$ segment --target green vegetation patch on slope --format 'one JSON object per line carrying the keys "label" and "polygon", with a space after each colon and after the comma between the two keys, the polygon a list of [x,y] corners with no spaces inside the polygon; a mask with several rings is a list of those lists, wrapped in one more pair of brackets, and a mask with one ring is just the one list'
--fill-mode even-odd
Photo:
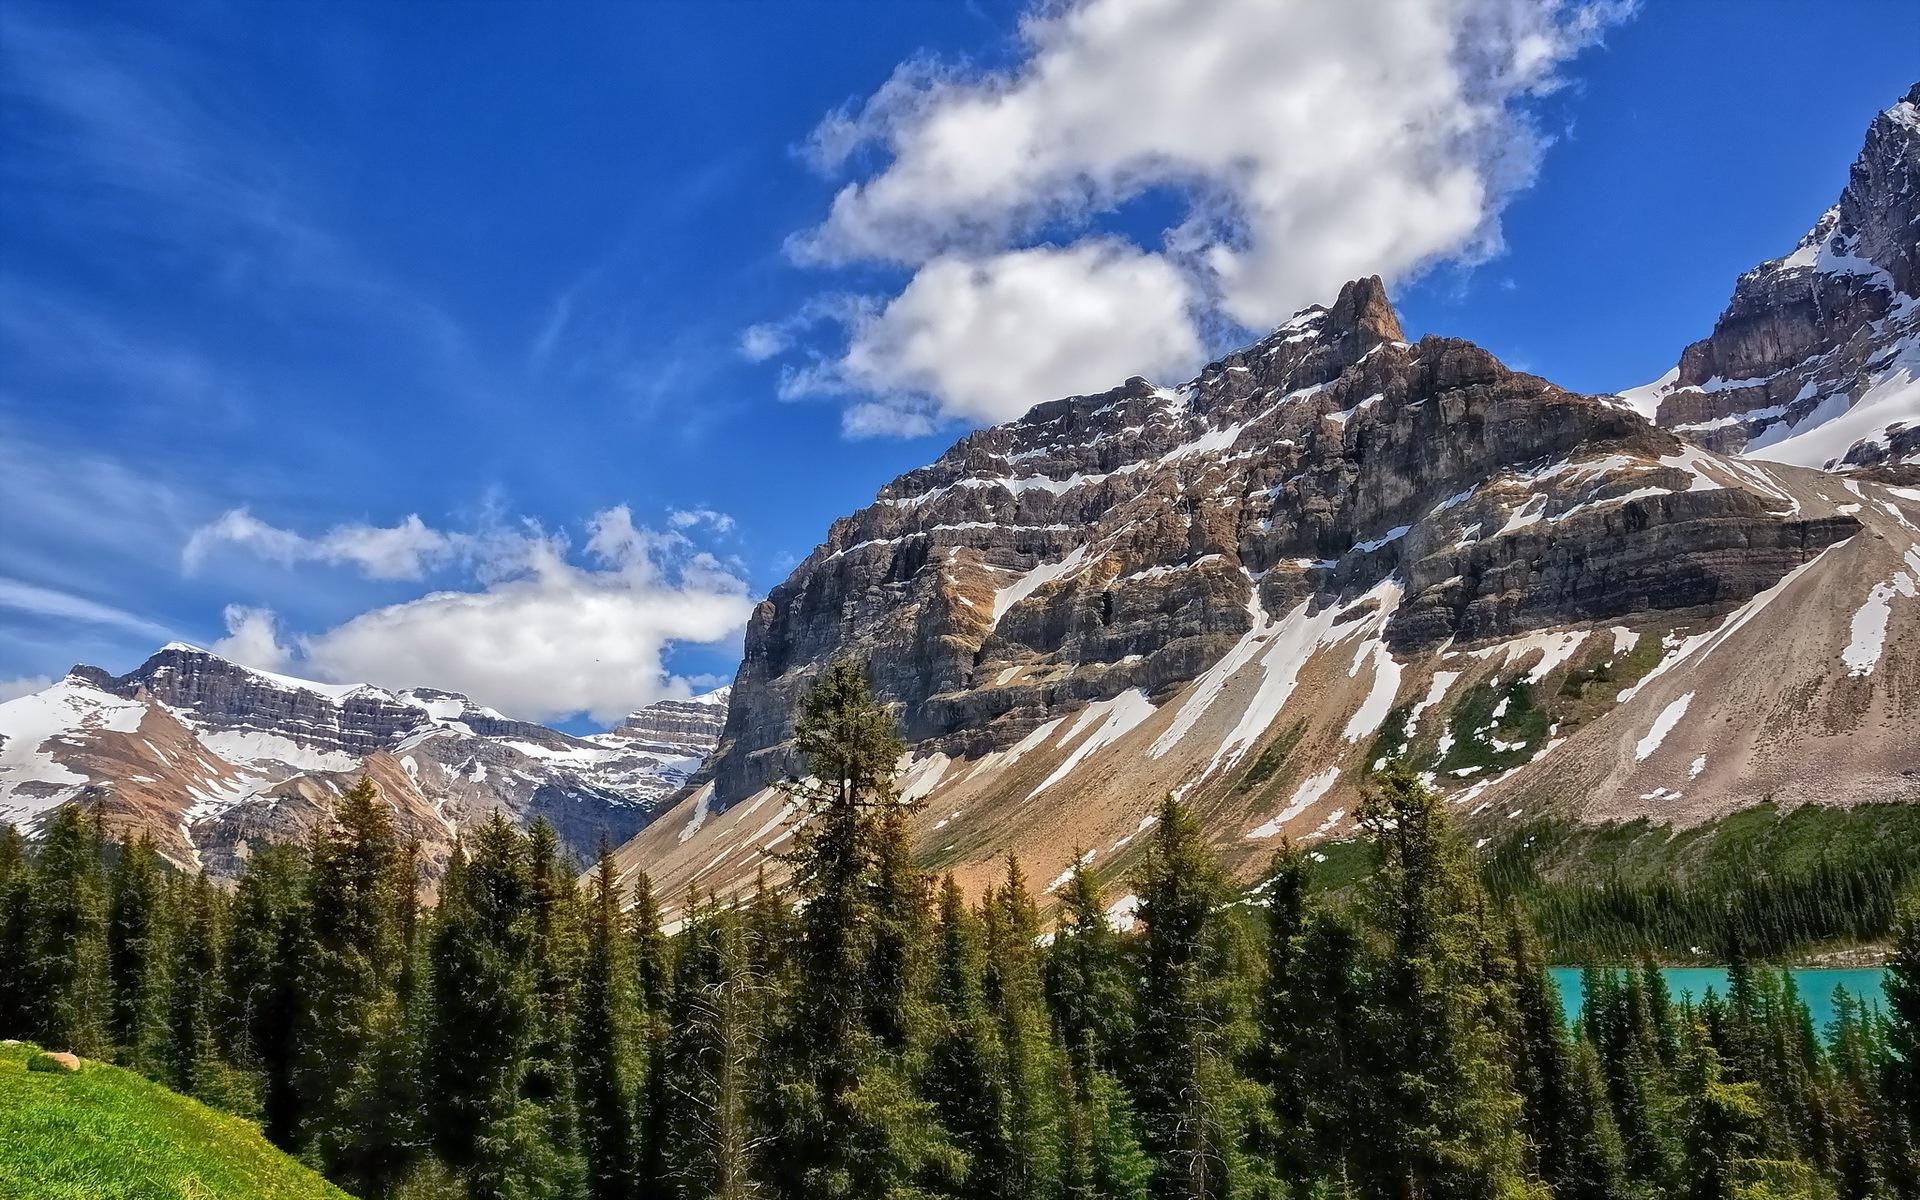
{"label": "green vegetation patch on slope", "polygon": [[1533,916],[1552,959],[1577,962],[1616,961],[1649,952],[1670,960],[1722,958],[1736,936],[1748,954],[1780,958],[1827,946],[1868,943],[1888,936],[1900,895],[1920,880],[1920,806],[1890,803],[1843,809],[1806,805],[1784,812],[1768,803],[1692,829],[1677,832],[1644,821],[1589,829],[1556,820],[1531,824],[1502,836],[1483,857],[1483,876],[1496,894],[1514,900]]}
{"label": "green vegetation patch on slope", "polygon": [[1522,679],[1500,687],[1494,683],[1476,684],[1450,714],[1448,728],[1454,740],[1435,768],[1444,775],[1457,775],[1463,770],[1491,773],[1507,770],[1530,760],[1539,745],[1545,742],[1553,718],[1538,702],[1534,687]]}
{"label": "green vegetation patch on slope", "polygon": [[127,1071],[88,1060],[78,1072],[28,1072],[27,1065],[37,1048],[19,1042],[0,1045],[0,1197],[33,1197],[37,1200],[225,1200],[347,1200],[346,1194],[269,1144],[253,1124],[218,1112]]}

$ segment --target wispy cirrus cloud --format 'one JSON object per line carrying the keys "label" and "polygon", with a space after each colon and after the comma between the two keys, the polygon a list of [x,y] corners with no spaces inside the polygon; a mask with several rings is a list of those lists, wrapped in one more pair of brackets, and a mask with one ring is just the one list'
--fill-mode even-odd
{"label": "wispy cirrus cloud", "polygon": [[245,99],[222,93],[192,44],[159,38],[107,16],[78,25],[22,3],[0,11],[0,94],[7,102],[0,126],[10,145],[5,172],[61,208],[62,226],[78,236],[116,235],[149,246],[158,241],[199,266],[207,280],[258,305],[269,298],[291,310],[317,306],[393,337],[402,336],[454,368],[472,358],[464,330],[443,307],[365,255],[331,225],[314,201],[325,189],[276,146],[288,133],[251,124]]}
{"label": "wispy cirrus cloud", "polygon": [[[931,60],[907,61],[875,94],[822,120],[806,148],[819,169],[847,177],[822,221],[789,241],[795,262],[821,268],[879,264],[906,271],[905,285],[837,323],[841,340],[794,347],[809,360],[787,369],[790,392],[840,397],[848,433],[922,433],[942,424],[1005,421],[1044,399],[1113,385],[1128,374],[1178,373],[1198,365],[1210,331],[1268,327],[1362,273],[1404,280],[1445,261],[1475,262],[1498,251],[1502,207],[1533,176],[1547,141],[1534,125],[1533,102],[1560,87],[1565,64],[1631,11],[1631,0],[1083,0],[1036,5],[1021,25],[1019,62],[998,72]],[[1127,207],[1145,198],[1172,201],[1177,220],[1154,237],[1123,237]],[[792,354],[780,325],[759,325],[741,336],[742,355],[764,360]]]}
{"label": "wispy cirrus cloud", "polygon": [[147,637],[164,639],[170,635],[167,626],[120,608],[68,592],[19,580],[0,577],[0,609],[74,624],[98,626]]}

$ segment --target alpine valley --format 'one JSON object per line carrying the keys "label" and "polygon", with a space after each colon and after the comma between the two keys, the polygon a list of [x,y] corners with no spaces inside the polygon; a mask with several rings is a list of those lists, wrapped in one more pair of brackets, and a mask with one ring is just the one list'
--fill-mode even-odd
{"label": "alpine valley", "polygon": [[830,662],[861,658],[911,746],[901,776],[922,858],[977,891],[1012,848],[1051,892],[1077,861],[1125,871],[1169,791],[1186,800],[1227,862],[1250,876],[1281,841],[1328,842],[1349,833],[1371,771],[1396,758],[1423,774],[1485,843],[1547,816],[1590,827],[1637,820],[1688,828],[1758,804],[1843,806],[1920,799],[1920,86],[1875,119],[1841,197],[1794,249],[1740,277],[1725,313],[1662,380],[1615,395],[1574,394],[1456,338],[1407,339],[1379,278],[1361,279],[1181,384],[1131,378],[1104,393],[1045,401],[1016,421],[973,433],[848,517],[756,608],[732,689],[650,706],[610,733],[582,739],[502,716],[456,695],[285,680],[173,644],[124,677],[89,668],[0,709],[0,817],[29,823],[65,799],[97,803],[110,824],[150,831],[170,859],[230,875],[259,841],[305,836],[351,776],[370,774],[434,864],[459,832],[496,809],[522,824],[544,817],[583,860],[602,834],[622,840],[621,867],[650,871],[660,895],[732,890],[785,866],[781,851],[805,817],[776,785],[799,767],[790,736],[799,700]]}

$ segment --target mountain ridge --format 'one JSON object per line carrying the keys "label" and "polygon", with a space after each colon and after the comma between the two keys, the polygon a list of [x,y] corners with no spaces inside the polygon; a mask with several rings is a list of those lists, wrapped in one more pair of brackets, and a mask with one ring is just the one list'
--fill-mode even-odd
{"label": "mountain ridge", "polygon": [[99,806],[108,827],[154,834],[162,853],[177,864],[233,875],[258,841],[305,836],[343,789],[365,773],[379,782],[405,835],[420,841],[428,875],[436,875],[454,837],[495,810],[522,824],[541,817],[554,825],[567,849],[584,860],[603,836],[614,841],[638,831],[659,802],[682,784],[710,748],[729,690],[648,705],[608,732],[581,738],[507,716],[451,691],[316,682],[249,667],[185,642],[170,642],[123,676],[81,663],[50,688],[0,705],[0,818],[31,824],[57,804],[76,799]]}
{"label": "mountain ridge", "polygon": [[[1120,865],[1167,790],[1193,803],[1217,848],[1249,872],[1275,840],[1340,836],[1373,767],[1395,756],[1415,767],[1477,826],[1551,815],[1692,825],[1773,797],[1837,804],[1920,797],[1907,725],[1919,716],[1920,488],[1901,465],[1908,429],[1896,418],[1830,456],[1736,453],[1851,430],[1846,418],[1904,403],[1920,139],[1910,136],[1919,88],[1876,119],[1840,202],[1795,252],[1748,272],[1713,334],[1684,351],[1669,388],[1583,396],[1508,367],[1474,344],[1433,335],[1409,344],[1377,278],[1361,279],[1171,389],[1137,377],[1107,392],[1043,402],[1015,421],[972,433],[832,525],[823,543],[755,610],[720,745],[672,809],[621,852],[668,890],[735,886],[759,869],[780,870],[779,848],[803,820],[771,785],[800,768],[788,735],[797,700],[826,661],[862,657],[910,746],[902,777],[923,858],[974,883],[1011,847],[1044,879],[1080,854]],[[1716,370],[1765,354],[1774,378],[1728,383]],[[1770,415],[1770,387],[1809,402]]]}

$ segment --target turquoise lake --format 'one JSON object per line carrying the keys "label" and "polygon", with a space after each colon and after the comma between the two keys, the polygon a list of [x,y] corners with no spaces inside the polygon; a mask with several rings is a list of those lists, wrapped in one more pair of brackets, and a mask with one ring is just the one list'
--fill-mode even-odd
{"label": "turquoise lake", "polygon": [[[1809,1008],[1816,1029],[1824,1030],[1833,1015],[1832,997],[1836,988],[1843,987],[1852,995],[1884,1009],[1884,968],[1855,968],[1851,969],[1795,969],[1791,972],[1801,999]],[[1724,970],[1715,968],[1667,968],[1662,972],[1671,996],[1676,1000],[1689,993],[1696,1002],[1711,989],[1724,998],[1729,978]],[[1559,989],[1570,1020],[1577,1018],[1582,1008],[1581,969],[1574,967],[1552,967],[1549,971]]]}

